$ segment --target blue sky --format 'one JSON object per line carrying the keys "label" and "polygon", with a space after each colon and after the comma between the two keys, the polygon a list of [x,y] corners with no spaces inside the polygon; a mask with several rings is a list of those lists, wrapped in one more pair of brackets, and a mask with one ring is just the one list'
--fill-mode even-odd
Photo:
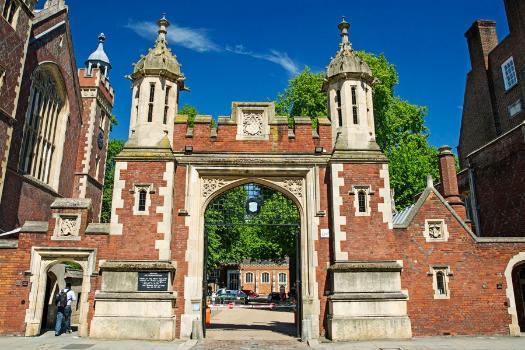
{"label": "blue sky", "polygon": [[447,144],[457,147],[466,74],[470,68],[464,33],[475,19],[493,19],[497,21],[500,40],[508,33],[504,9],[503,0],[373,0],[364,1],[264,0],[192,1],[172,0],[81,2],[68,0],[77,65],[82,66],[86,57],[96,48],[98,32],[105,32],[107,39],[105,47],[113,67],[109,78],[116,92],[114,112],[120,122],[111,134],[113,138],[127,138],[131,97],[130,83],[123,77],[132,71],[132,64],[152,46],[155,36],[150,29],[164,11],[171,23],[169,38],[171,49],[177,56],[192,92],[181,94],[181,106],[187,103],[195,105],[201,114],[230,115],[231,101],[265,101],[273,98],[285,88],[292,74],[307,65],[315,71],[322,71],[336,51],[340,39],[337,26],[343,14],[351,24],[350,39],[355,49],[385,54],[389,61],[396,65],[400,76],[400,82],[395,93],[413,103],[428,106],[427,126],[430,130],[430,140],[433,145]]}

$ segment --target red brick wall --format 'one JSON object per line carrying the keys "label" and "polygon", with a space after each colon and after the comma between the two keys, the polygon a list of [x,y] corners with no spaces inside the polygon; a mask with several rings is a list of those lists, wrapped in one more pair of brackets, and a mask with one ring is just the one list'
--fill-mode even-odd
{"label": "red brick wall", "polygon": [[522,211],[525,206],[525,184],[522,177],[525,172],[525,142],[523,131],[524,127],[507,135],[495,143],[470,157],[469,161],[475,175],[475,187],[476,197],[479,209],[481,236],[525,236],[525,216]]}
{"label": "red brick wall", "polygon": [[[511,321],[507,306],[505,270],[510,259],[525,248],[525,244],[497,244],[475,243],[473,239],[448,212],[448,211],[432,193],[407,229],[396,229],[394,233],[398,238],[397,250],[402,257],[404,264],[402,275],[402,288],[407,288],[409,293],[408,314],[411,320],[414,336],[450,334],[454,335],[465,334],[508,334]],[[427,275],[431,265],[448,265],[453,275],[449,279],[450,299],[433,299],[432,276]],[[439,219],[444,218],[450,234],[448,242],[426,242],[423,233],[425,219]],[[497,288],[498,283],[502,283],[502,289]]]}
{"label": "red brick wall", "polygon": [[[80,92],[76,70],[76,64],[72,47],[67,14],[65,10],[33,25],[33,35],[37,35],[62,21],[66,21],[66,25],[58,28],[29,45],[25,64],[13,133],[13,139],[9,155],[8,170],[5,181],[10,185],[9,193],[4,191],[0,208],[0,225],[2,229],[7,230],[23,224],[27,220],[46,220],[49,213],[47,207],[49,195],[55,196],[73,197],[75,167],[80,128],[82,121],[81,117],[82,107],[80,103]],[[41,187],[36,187],[28,183],[28,180],[18,174],[20,152],[23,138],[23,131],[31,84],[31,75],[38,65],[43,62],[55,62],[65,83],[70,114],[64,146],[58,190],[54,193]],[[6,221],[10,224],[2,224]],[[40,210],[36,208],[47,208]]]}

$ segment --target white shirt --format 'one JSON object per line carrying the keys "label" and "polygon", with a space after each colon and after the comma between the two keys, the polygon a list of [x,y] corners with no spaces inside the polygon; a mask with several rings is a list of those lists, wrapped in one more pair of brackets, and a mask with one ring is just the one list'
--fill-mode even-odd
{"label": "white shirt", "polygon": [[76,301],[77,300],[74,291],[70,290],[64,289],[64,293],[65,291],[67,295],[67,306],[71,306],[72,301]]}

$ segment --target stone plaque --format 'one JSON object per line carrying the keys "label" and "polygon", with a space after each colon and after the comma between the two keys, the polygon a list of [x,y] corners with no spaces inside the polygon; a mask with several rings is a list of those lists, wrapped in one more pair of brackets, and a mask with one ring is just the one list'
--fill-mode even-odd
{"label": "stone plaque", "polygon": [[321,228],[320,233],[321,238],[329,238],[330,234],[330,233],[329,229],[322,229]]}
{"label": "stone plaque", "polygon": [[138,291],[168,291],[168,277],[169,272],[138,272]]}

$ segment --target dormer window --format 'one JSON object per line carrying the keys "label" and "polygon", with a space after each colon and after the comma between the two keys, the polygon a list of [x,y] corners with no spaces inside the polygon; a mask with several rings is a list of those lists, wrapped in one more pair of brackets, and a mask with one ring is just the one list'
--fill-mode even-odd
{"label": "dormer window", "polygon": [[513,59],[513,57],[511,57],[505,61],[501,66],[504,82],[505,90],[508,90],[515,86],[518,82],[515,66]]}

